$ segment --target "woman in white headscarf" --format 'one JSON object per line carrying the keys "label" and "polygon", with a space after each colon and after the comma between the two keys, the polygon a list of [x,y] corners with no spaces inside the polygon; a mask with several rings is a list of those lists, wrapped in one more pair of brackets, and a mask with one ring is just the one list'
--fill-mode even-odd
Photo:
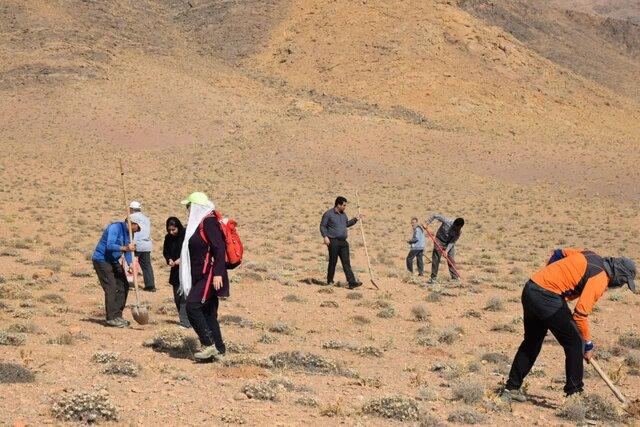
{"label": "woman in white headscarf", "polygon": [[185,296],[187,314],[190,323],[198,335],[202,347],[201,351],[194,354],[195,360],[204,361],[214,359],[218,360],[226,351],[217,316],[219,301],[218,297],[229,297],[229,285],[228,276],[225,265],[225,255],[226,247],[224,237],[217,220],[213,214],[214,204],[204,193],[194,192],[186,199],[181,202],[186,205],[189,212],[189,217],[181,253],[180,276],[180,292]]}

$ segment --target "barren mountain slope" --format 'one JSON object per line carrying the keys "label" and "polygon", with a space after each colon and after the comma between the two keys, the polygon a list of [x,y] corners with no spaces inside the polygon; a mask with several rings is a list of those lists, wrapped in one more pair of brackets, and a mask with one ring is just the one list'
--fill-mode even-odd
{"label": "barren mountain slope", "polygon": [[[76,391],[102,390],[88,396],[101,402],[106,392],[118,413],[118,424],[209,425],[380,425],[482,422],[491,425],[561,424],[563,353],[550,337],[527,383],[531,403],[505,406],[495,397],[521,338],[520,287],[557,246],[589,247],[604,255],[626,255],[640,260],[638,236],[638,102],[538,55],[535,49],[451,4],[419,0],[399,2],[253,1],[9,0],[0,4],[0,183],[0,424],[62,423],[52,402]],[[186,217],[179,200],[193,190],[207,191],[221,211],[238,220],[246,251],[245,263],[232,273],[232,298],[221,303],[220,314],[229,352],[224,364],[194,364],[194,332],[177,330],[168,272],[160,251],[166,216]],[[105,225],[124,216],[117,160],[124,160],[129,199],[139,199],[152,219],[157,292],[142,294],[152,313],[152,324],[121,330],[105,328],[103,298],[89,259]],[[590,318],[604,368],[615,374],[628,395],[639,395],[637,297],[623,289],[607,292]],[[450,283],[443,264],[438,285],[423,288],[424,280],[405,273],[409,219],[438,212],[467,219],[457,256],[464,281]],[[326,251],[318,235],[319,218],[339,193],[352,200],[348,213],[354,216],[356,188],[366,215],[364,227],[379,292],[369,284],[360,229],[350,230],[354,268],[366,285],[358,291],[313,285],[325,279]],[[586,388],[607,401],[594,414],[604,423],[629,422],[609,396],[607,387],[587,368]],[[619,75],[633,71],[632,62],[618,61]],[[67,414],[83,415],[77,402],[64,407]],[[155,350],[141,344],[155,337]]]}
{"label": "barren mountain slope", "polygon": [[620,19],[628,19],[640,24],[640,3],[634,0],[553,0],[552,2],[563,8]]}

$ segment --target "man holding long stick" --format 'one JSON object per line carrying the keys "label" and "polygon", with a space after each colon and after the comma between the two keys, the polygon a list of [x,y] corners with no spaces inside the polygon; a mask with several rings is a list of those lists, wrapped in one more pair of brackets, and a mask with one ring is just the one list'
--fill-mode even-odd
{"label": "man holding long stick", "polygon": [[335,201],[334,208],[330,209],[324,213],[320,226],[320,231],[328,250],[329,256],[327,274],[327,285],[332,285],[338,258],[340,258],[347,281],[349,289],[353,289],[362,285],[362,282],[356,279],[351,267],[350,260],[349,245],[347,241],[347,229],[356,224],[360,217],[360,215],[349,220],[345,212],[347,205],[347,199],[339,195]]}
{"label": "man holding long stick", "polygon": [[428,218],[426,222],[425,229],[435,220],[441,221],[441,225],[438,229],[435,238],[432,254],[431,279],[427,283],[432,284],[436,283],[440,262],[444,251],[448,263],[449,271],[453,280],[459,280],[459,275],[455,266],[455,244],[459,239],[464,222],[464,218],[458,218],[452,220],[440,214],[435,214]]}

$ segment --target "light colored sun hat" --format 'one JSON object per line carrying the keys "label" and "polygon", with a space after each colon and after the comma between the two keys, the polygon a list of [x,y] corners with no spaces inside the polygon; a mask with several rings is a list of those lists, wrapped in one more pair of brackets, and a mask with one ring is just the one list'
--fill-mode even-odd
{"label": "light colored sun hat", "polygon": [[181,201],[181,204],[185,205],[190,204],[194,204],[201,205],[205,206],[211,204],[211,203],[208,197],[205,193],[201,192],[192,192],[186,199]]}
{"label": "light colored sun hat", "polygon": [[141,203],[137,201],[132,201],[129,206],[129,208],[134,209],[141,209]]}

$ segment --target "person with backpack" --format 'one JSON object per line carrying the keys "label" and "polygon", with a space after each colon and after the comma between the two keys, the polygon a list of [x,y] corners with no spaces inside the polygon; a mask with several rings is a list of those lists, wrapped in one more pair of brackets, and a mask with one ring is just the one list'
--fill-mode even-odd
{"label": "person with backpack", "polygon": [[[626,284],[632,292],[636,292],[635,280],[636,272],[635,262],[628,258],[602,257],[592,251],[577,249],[557,249],[553,254],[547,265],[532,276],[524,286],[521,299],[524,313],[524,338],[516,354],[504,389],[501,394],[502,400],[510,402],[514,401],[525,402],[527,397],[520,391],[523,381],[533,366],[540,351],[546,335],[549,330],[564,349],[565,357],[566,383],[563,389],[567,396],[583,392],[583,359],[590,362],[595,346],[591,337],[588,318],[598,300],[607,289],[620,287]],[[577,299],[573,314],[566,302]]]}
{"label": "person with backpack", "polygon": [[193,356],[198,361],[218,360],[227,352],[218,320],[219,297],[229,297],[229,281],[226,266],[226,248],[225,237],[214,211],[215,205],[204,193],[194,192],[180,203],[186,205],[189,215],[180,257],[179,269],[180,293],[185,297],[188,320],[199,338],[202,348]]}
{"label": "person with backpack", "polygon": [[413,259],[417,259],[418,276],[424,276],[424,263],[423,258],[425,246],[425,234],[424,229],[420,226],[416,217],[411,219],[411,224],[413,232],[412,238],[406,243],[410,244],[410,250],[406,258],[406,262],[407,270],[411,273],[413,273]]}
{"label": "person with backpack", "polygon": [[340,258],[347,281],[349,289],[354,289],[362,285],[362,282],[357,280],[351,268],[350,261],[349,245],[347,241],[348,228],[356,224],[360,217],[360,215],[349,220],[345,212],[347,205],[347,199],[339,195],[335,201],[334,207],[323,214],[320,226],[320,231],[329,254],[327,274],[327,285],[332,285],[338,258]]}
{"label": "person with backpack", "polygon": [[440,214],[435,214],[428,218],[424,227],[427,231],[429,226],[434,220],[438,220],[441,224],[436,233],[432,254],[431,277],[427,284],[433,284],[437,282],[437,278],[440,262],[444,252],[446,256],[450,274],[453,280],[460,280],[455,265],[455,245],[461,235],[461,231],[464,224],[464,218],[458,218],[452,220]]}
{"label": "person with backpack", "polygon": [[123,311],[126,305],[129,287],[124,268],[119,260],[123,255],[130,266],[132,262],[132,253],[136,248],[135,242],[130,242],[129,235],[128,222],[131,222],[132,232],[141,231],[141,226],[138,218],[132,216],[124,221],[114,222],[107,226],[95,248],[92,258],[93,266],[105,295],[106,326],[121,328],[129,326],[130,322],[123,318]]}
{"label": "person with backpack", "polygon": [[169,281],[173,289],[174,301],[179,314],[180,327],[185,328],[191,328],[186,311],[186,301],[179,291],[180,285],[179,273],[180,257],[185,235],[185,230],[179,219],[175,217],[169,217],[166,222],[166,229],[167,233],[164,240],[163,249],[163,255],[167,263],[170,268]]}

